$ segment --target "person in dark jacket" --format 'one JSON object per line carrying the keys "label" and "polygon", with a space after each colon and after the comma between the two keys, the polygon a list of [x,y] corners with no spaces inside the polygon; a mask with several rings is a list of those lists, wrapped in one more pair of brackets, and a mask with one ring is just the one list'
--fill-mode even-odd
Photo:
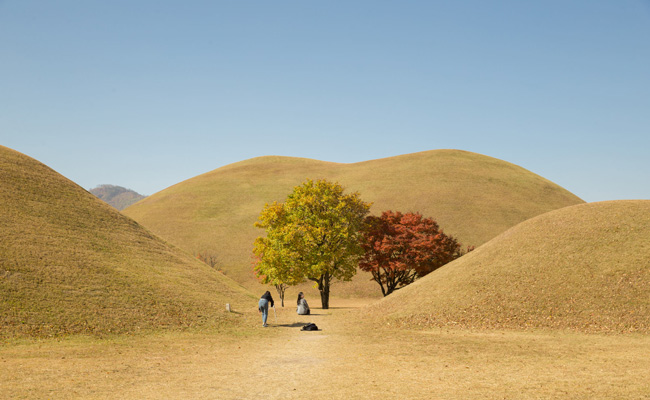
{"label": "person in dark jacket", "polygon": [[258,310],[262,313],[263,325],[265,327],[267,327],[267,320],[268,314],[269,304],[270,302],[271,307],[274,307],[274,301],[269,291],[266,291],[261,297],[258,304]]}
{"label": "person in dark jacket", "polygon": [[310,313],[310,309],[304,296],[303,292],[298,293],[297,306],[297,314],[302,315],[309,315]]}

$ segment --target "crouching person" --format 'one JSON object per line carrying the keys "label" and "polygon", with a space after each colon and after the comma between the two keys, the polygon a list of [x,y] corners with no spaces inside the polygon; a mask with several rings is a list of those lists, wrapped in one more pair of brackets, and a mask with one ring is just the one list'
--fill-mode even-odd
{"label": "crouching person", "polygon": [[304,296],[303,292],[298,293],[297,306],[297,314],[302,315],[309,315],[310,313],[310,309]]}

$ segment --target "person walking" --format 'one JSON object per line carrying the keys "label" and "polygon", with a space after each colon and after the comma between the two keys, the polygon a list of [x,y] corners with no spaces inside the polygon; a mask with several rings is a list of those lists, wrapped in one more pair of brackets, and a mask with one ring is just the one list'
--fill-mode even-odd
{"label": "person walking", "polygon": [[263,327],[268,327],[267,323],[269,304],[270,302],[271,307],[274,307],[274,301],[269,291],[266,291],[261,297],[258,304],[258,311],[262,313]]}
{"label": "person walking", "polygon": [[298,293],[297,306],[297,314],[302,315],[309,315],[310,313],[310,309],[304,296],[303,292]]}

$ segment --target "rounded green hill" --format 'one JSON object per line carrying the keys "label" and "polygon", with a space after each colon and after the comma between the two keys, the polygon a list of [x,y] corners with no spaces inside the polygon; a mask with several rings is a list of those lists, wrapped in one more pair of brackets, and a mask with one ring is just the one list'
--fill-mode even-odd
{"label": "rounded green hill", "polygon": [[[230,277],[249,287],[256,282],[251,267],[252,243],[262,232],[252,226],[265,204],[284,200],[294,187],[306,180],[323,178],[341,183],[349,191],[359,191],[363,200],[374,203],[371,212],[377,214],[387,209],[418,212],[437,221],[446,233],[457,237],[462,244],[478,246],[507,229],[531,217],[562,207],[584,202],[579,198],[557,185],[525,169],[507,162],[478,154],[456,150],[436,150],[351,164],[332,163],[308,159],[272,156],[252,159],[223,167],[172,186],[129,207],[123,212],[167,240],[193,253],[210,252],[218,255],[220,268]],[[355,278],[374,293],[379,293],[379,288],[372,288],[368,277]]]}
{"label": "rounded green hill", "polygon": [[255,302],[242,287],[189,255],[156,237],[133,220],[124,216],[80,187],[39,162],[13,150],[0,146],[0,287],[0,336],[48,336],[79,333],[87,334],[127,333],[169,327],[216,326],[235,317],[225,312],[225,303],[243,304]]}
{"label": "rounded green hill", "polygon": [[428,327],[457,326],[469,328],[510,329],[543,328],[576,330],[586,332],[650,332],[650,200],[593,203],[578,205],[550,212],[519,224],[470,253],[391,295],[371,307],[373,314],[408,327]]}

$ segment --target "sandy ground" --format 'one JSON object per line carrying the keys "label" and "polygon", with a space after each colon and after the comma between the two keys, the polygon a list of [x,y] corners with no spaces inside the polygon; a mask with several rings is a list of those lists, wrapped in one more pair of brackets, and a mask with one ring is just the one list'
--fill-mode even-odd
{"label": "sandy ground", "polygon": [[[0,349],[0,398],[5,399],[294,399],[518,399],[561,398],[598,399],[615,398],[650,399],[650,338],[643,336],[626,337],[546,333],[440,331],[432,332],[408,332],[357,325],[354,317],[358,302],[340,301],[329,310],[314,309],[312,316],[297,316],[293,307],[277,308],[277,324],[271,311],[269,328],[261,328],[261,320],[255,312],[244,316],[251,325],[249,331],[213,334],[171,334],[163,336],[115,339],[110,341],[80,340],[57,342],[50,341],[7,346]],[[300,326],[307,322],[315,322],[322,330],[302,333]]]}

